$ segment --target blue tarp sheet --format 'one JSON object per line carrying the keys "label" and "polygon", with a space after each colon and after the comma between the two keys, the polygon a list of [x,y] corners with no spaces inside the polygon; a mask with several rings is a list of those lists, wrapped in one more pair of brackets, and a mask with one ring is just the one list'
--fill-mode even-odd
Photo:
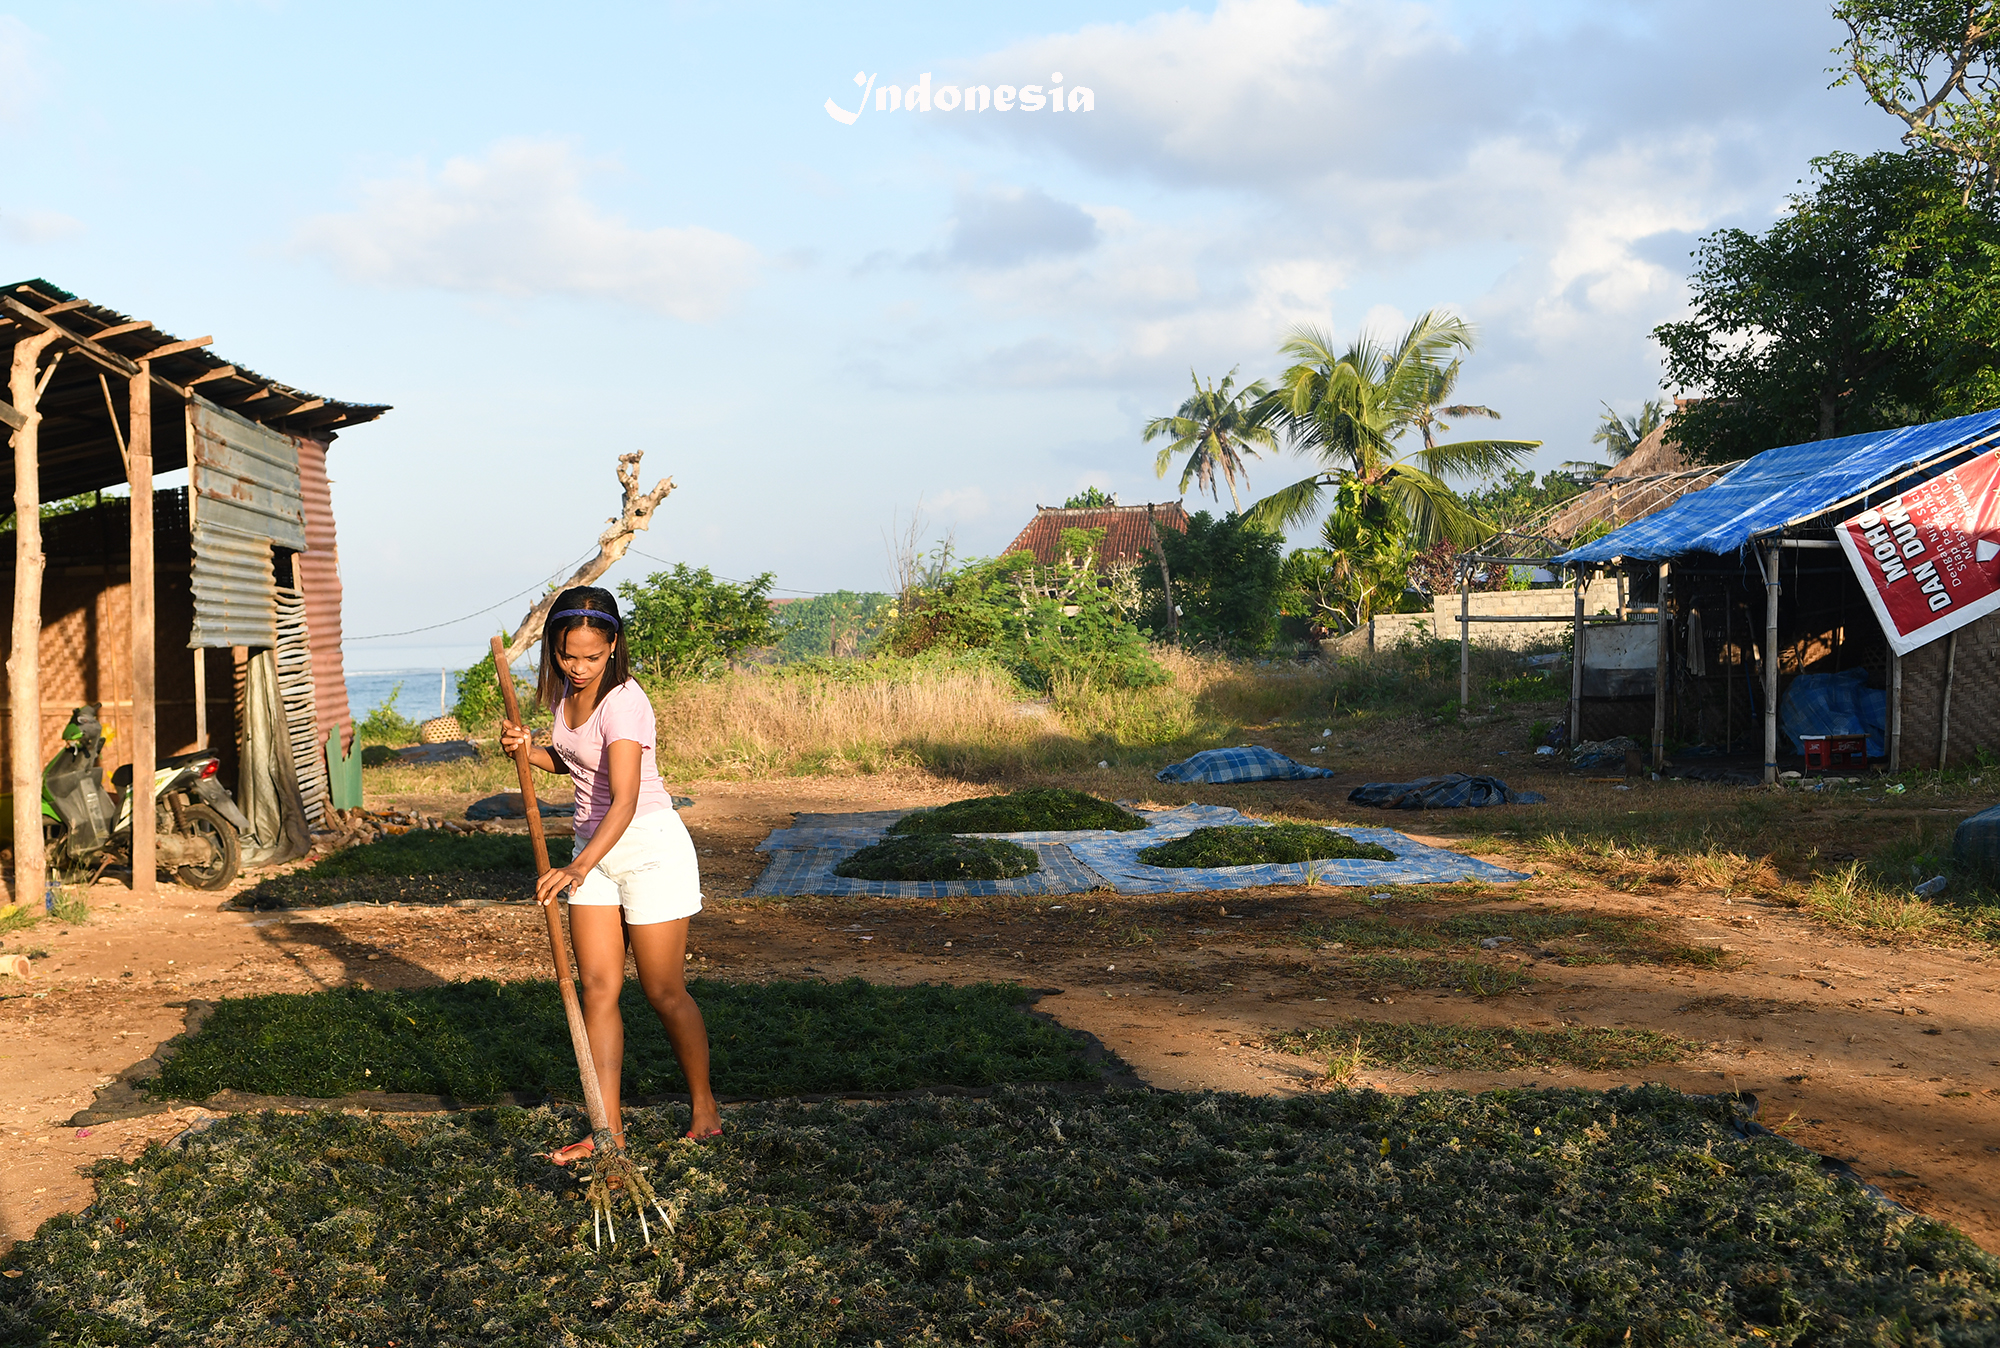
{"label": "blue tarp sheet", "polygon": [[1808,518],[1951,448],[1980,438],[2000,425],[2000,409],[1934,423],[1771,449],[1748,460],[1711,487],[1684,496],[1670,506],[1559,556],[1555,563],[1604,563],[1615,557],[1656,561],[1696,552],[1726,555],[1740,551],[1758,536]]}
{"label": "blue tarp sheet", "polygon": [[1331,771],[1302,764],[1274,750],[1258,746],[1241,746],[1201,752],[1161,770],[1156,776],[1159,781],[1178,783],[1198,782],[1220,784],[1251,781],[1320,778],[1336,775]]}
{"label": "blue tarp sheet", "polygon": [[1147,866],[1137,860],[1138,851],[1207,826],[1264,824],[1227,807],[1191,805],[1169,810],[1141,811],[1149,826],[1139,831],[977,835],[1008,838],[1034,847],[1043,861],[1040,872],[1010,880],[910,882],[852,880],[832,874],[834,866],[854,852],[881,839],[892,816],[860,816],[854,825],[835,824],[830,816],[815,816],[807,826],[775,831],[759,847],[773,858],[748,895],[810,895],[941,898],[979,896],[1076,894],[1102,889],[1138,894],[1197,892],[1287,884],[1358,886],[1429,883],[1463,880],[1516,881],[1524,875],[1455,852],[1422,844],[1389,829],[1345,828],[1339,830],[1361,841],[1378,843],[1396,854],[1395,861],[1343,860],[1214,868],[1166,868]]}
{"label": "blue tarp sheet", "polygon": [[1538,793],[1512,790],[1499,778],[1481,775],[1452,774],[1400,783],[1368,783],[1354,789],[1348,796],[1349,802],[1393,809],[1481,808],[1495,805],[1515,803],[1532,804],[1545,802],[1545,797]]}
{"label": "blue tarp sheet", "polygon": [[1867,754],[1872,758],[1886,757],[1887,696],[1884,690],[1868,688],[1866,670],[1856,669],[1830,674],[1805,674],[1795,677],[1780,702],[1780,726],[1797,751],[1802,752],[1801,735],[1867,735]]}

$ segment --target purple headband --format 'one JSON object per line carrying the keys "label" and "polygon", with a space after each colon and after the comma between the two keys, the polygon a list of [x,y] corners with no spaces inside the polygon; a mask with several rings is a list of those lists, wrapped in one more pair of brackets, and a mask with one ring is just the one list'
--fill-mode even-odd
{"label": "purple headband", "polygon": [[610,624],[615,628],[622,630],[622,622],[617,614],[603,611],[586,609],[566,609],[550,614],[549,622],[568,617],[576,617],[596,619]]}

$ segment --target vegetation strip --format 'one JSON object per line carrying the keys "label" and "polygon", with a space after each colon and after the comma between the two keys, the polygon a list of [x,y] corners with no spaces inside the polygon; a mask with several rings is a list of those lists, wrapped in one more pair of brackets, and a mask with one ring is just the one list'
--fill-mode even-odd
{"label": "vegetation strip", "polygon": [[97,1163],[98,1201],[1,1257],[0,1340],[76,1344],[688,1343],[781,1346],[928,1342],[1056,1344],[1558,1343],[1987,1341],[2000,1325],[2000,1265],[1945,1225],[1891,1211],[1781,1139],[1739,1137],[1731,1104],[1647,1089],[1393,1096],[1344,1090],[1289,1100],[1122,1092],[1080,1099],[1024,1088],[985,1099],[740,1107],[719,1146],[681,1145],[682,1110],[632,1111],[631,1144],[676,1217],[677,1234],[650,1251],[633,1239],[593,1254],[574,1182],[536,1155],[577,1136],[577,1120],[556,1111],[499,1109],[396,1123],[332,1112],[234,1117],[126,1163]]}
{"label": "vegetation strip", "polygon": [[999,796],[971,798],[907,815],[888,828],[890,835],[952,833],[959,834],[1106,830],[1129,831],[1146,828],[1146,821],[1123,807],[1081,791],[1052,788],[1036,788]]}
{"label": "vegetation strip", "polygon": [[1322,826],[1299,824],[1277,824],[1268,826],[1230,825],[1199,828],[1186,836],[1140,850],[1137,859],[1144,864],[1164,868],[1206,868],[1343,859],[1396,860],[1396,853],[1377,844],[1360,842],[1345,834]]}
{"label": "vegetation strip", "polygon": [[834,874],[845,878],[882,881],[1002,880],[1040,871],[1040,856],[1032,849],[1000,839],[921,834],[890,838],[856,852],[834,866]]}
{"label": "vegetation strip", "polygon": [[[157,1097],[198,1101],[226,1088],[262,1095],[330,1098],[361,1090],[435,1094],[466,1103],[489,1102],[508,1092],[567,1100],[576,1090],[576,1072],[560,1004],[551,981],[476,981],[425,989],[282,994],[224,1000],[146,1086]],[[888,987],[851,979],[844,982],[694,983],[690,986],[707,1019],[716,1088],[735,1097],[1095,1079],[1078,1039],[1020,1009],[1028,994],[1014,984]],[[633,1098],[653,1098],[686,1090],[670,1045],[637,987],[628,987],[623,1004],[626,1029],[625,1090]]]}
{"label": "vegetation strip", "polygon": [[1306,921],[1298,929],[1298,940],[1359,951],[1383,949],[1442,950],[1495,942],[1494,948],[1512,946],[1514,953],[1536,953],[1569,966],[1622,962],[1679,964],[1711,968],[1723,962],[1726,953],[1716,947],[1694,946],[1672,940],[1654,919],[1538,906],[1530,909],[1498,909],[1402,919],[1371,915]]}
{"label": "vegetation strip", "polygon": [[[505,872],[533,874],[535,867],[530,840],[526,834],[458,834],[424,829],[329,853],[295,875],[317,879],[353,876],[413,876],[476,872]],[[552,863],[565,864],[572,853],[573,839],[553,837],[547,841]]]}
{"label": "vegetation strip", "polygon": [[1461,1071],[1495,1071],[1558,1065],[1585,1070],[1618,1070],[1679,1060],[1698,1047],[1693,1042],[1671,1034],[1625,1027],[1568,1026],[1552,1029],[1473,1026],[1415,1022],[1388,1022],[1354,1019],[1332,1026],[1282,1032],[1265,1041],[1272,1049],[1323,1060],[1337,1078],[1346,1079],[1362,1066],[1373,1065],[1398,1070],[1421,1068]]}

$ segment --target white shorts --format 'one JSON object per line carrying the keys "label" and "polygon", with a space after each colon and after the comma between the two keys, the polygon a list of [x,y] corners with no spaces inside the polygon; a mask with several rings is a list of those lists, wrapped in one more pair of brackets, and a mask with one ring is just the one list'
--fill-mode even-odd
{"label": "white shorts", "polygon": [[676,812],[669,807],[634,820],[602,860],[571,891],[568,902],[574,906],[621,906],[626,925],[647,925],[690,917],[702,908],[697,856],[690,835]]}

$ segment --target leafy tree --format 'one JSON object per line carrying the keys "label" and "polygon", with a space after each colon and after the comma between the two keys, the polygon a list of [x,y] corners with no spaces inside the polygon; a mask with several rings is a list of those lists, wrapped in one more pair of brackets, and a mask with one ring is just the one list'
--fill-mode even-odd
{"label": "leafy tree", "polygon": [[[905,595],[886,643],[896,655],[913,656],[928,652],[985,651],[1008,667],[1025,686],[1042,691],[1064,677],[1112,687],[1139,688],[1165,681],[1167,674],[1150,656],[1146,640],[1095,566],[1094,549],[1084,546],[1049,568],[1040,566],[1031,552],[1019,552],[950,569]],[[1087,544],[1095,531],[1068,531]]]}
{"label": "leafy tree", "polygon": [[[1641,442],[1664,422],[1666,413],[1664,400],[1652,399],[1646,401],[1637,415],[1629,419],[1623,418],[1607,403],[1603,403],[1605,414],[1591,439],[1593,443],[1602,445],[1615,462],[1631,454]],[[1574,466],[1566,463],[1565,468]]]}
{"label": "leafy tree", "polygon": [[775,576],[767,572],[744,584],[717,580],[707,568],[692,568],[678,562],[671,572],[655,572],[642,584],[627,582],[620,585],[628,647],[638,672],[657,679],[674,680],[711,676],[748,648],[769,643],[772,617],[767,595]]}
{"label": "leafy tree", "polygon": [[1285,611],[1308,617],[1316,627],[1329,632],[1350,631],[1365,625],[1375,613],[1395,604],[1405,591],[1411,558],[1408,521],[1385,500],[1350,480],[1339,485],[1339,502],[1323,523],[1320,546],[1295,550],[1285,561],[1281,577]]}
{"label": "leafy tree", "polygon": [[1092,485],[1081,492],[1064,499],[1062,509],[1097,509],[1114,507],[1118,504],[1115,495],[1107,493]]}
{"label": "leafy tree", "polygon": [[[1175,600],[1180,604],[1179,631],[1183,640],[1249,651],[1266,651],[1276,638],[1283,551],[1283,536],[1253,519],[1233,513],[1217,518],[1202,510],[1191,516],[1186,534],[1163,528],[1158,535],[1168,560]],[[1141,574],[1156,632],[1165,628],[1164,600],[1158,567],[1146,567]]]}
{"label": "leafy tree", "polygon": [[773,605],[771,628],[779,659],[786,662],[819,657],[849,658],[862,653],[879,636],[892,601],[891,596],[879,593],[860,593],[845,590]]}
{"label": "leafy tree", "polygon": [[1913,148],[1949,156],[1957,162],[1962,202],[1968,203],[1976,191],[1990,196],[2000,184],[2000,16],[1992,0],[1837,0],[1832,13],[1849,29],[1836,86],[1859,82],[1872,101],[1906,125],[1904,140]]}
{"label": "leafy tree", "polygon": [[1257,447],[1275,448],[1276,438],[1270,423],[1277,410],[1262,382],[1254,382],[1237,391],[1234,385],[1236,371],[1233,367],[1217,388],[1212,379],[1206,390],[1191,370],[1195,393],[1182,403],[1176,415],[1154,419],[1145,426],[1142,441],[1149,443],[1164,436],[1172,439],[1156,456],[1156,475],[1164,479],[1175,455],[1188,454],[1178,488],[1184,497],[1192,481],[1216,500],[1215,476],[1219,473],[1230,491],[1233,511],[1242,510],[1236,489],[1236,477],[1245,472],[1241,454],[1257,455]]}
{"label": "leafy tree", "polygon": [[1500,530],[1517,530],[1534,523],[1549,512],[1582,493],[1584,489],[1565,466],[1537,477],[1530,469],[1507,469],[1481,490],[1465,493],[1462,498],[1467,508],[1476,512]]}
{"label": "leafy tree", "polygon": [[1707,235],[1696,252],[1692,318],[1656,328],[1670,385],[1702,396],[1675,416],[1676,437],[1697,462],[1726,462],[1776,446],[1920,422],[1966,409],[1989,386],[2000,335],[2000,220],[1987,200],[1965,201],[1948,163],[1933,155],[1883,153],[1862,158],[1838,153],[1814,161],[1815,186],[1795,196],[1786,215],[1760,236],[1731,228]]}
{"label": "leafy tree", "polygon": [[[1305,520],[1318,510],[1324,491],[1350,481],[1364,490],[1355,500],[1380,498],[1409,520],[1414,540],[1424,547],[1442,536],[1472,543],[1488,531],[1484,521],[1466,509],[1444,479],[1449,476],[1491,474],[1538,446],[1540,441],[1480,440],[1435,444],[1432,433],[1440,413],[1458,415],[1469,409],[1439,406],[1456,381],[1460,360],[1451,353],[1472,350],[1473,330],[1463,320],[1432,311],[1422,315],[1400,339],[1386,346],[1365,333],[1341,353],[1327,334],[1311,327],[1297,328],[1280,349],[1292,361],[1273,394],[1293,446],[1320,461],[1321,471],[1256,503],[1248,514],[1275,528]],[[1412,428],[1421,429],[1420,446],[1399,456],[1396,441]],[[1498,415],[1480,407],[1474,415]]]}

